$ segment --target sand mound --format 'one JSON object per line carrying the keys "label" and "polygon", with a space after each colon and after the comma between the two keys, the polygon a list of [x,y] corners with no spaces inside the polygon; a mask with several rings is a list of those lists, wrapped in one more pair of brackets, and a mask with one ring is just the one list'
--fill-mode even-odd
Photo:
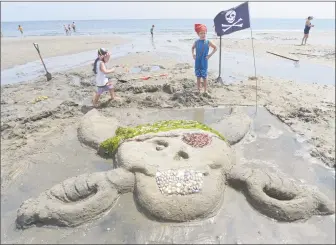
{"label": "sand mound", "polygon": [[251,123],[252,121],[250,117],[244,113],[240,111],[233,111],[231,114],[224,117],[218,122],[210,125],[213,128],[222,132],[228,142],[228,143],[232,145],[237,143],[243,139],[245,135],[249,132]]}
{"label": "sand mound", "polygon": [[329,215],[335,213],[335,204],[330,200],[321,192],[316,189],[316,187],[300,184],[296,181],[292,181],[284,176],[277,174],[267,172],[264,170],[235,166],[228,175],[228,184],[236,189],[243,191],[248,201],[253,207],[269,217],[282,221],[288,222],[297,220],[310,218],[313,215]]}
{"label": "sand mound", "polygon": [[101,115],[96,109],[93,109],[87,113],[81,120],[78,129],[78,138],[82,143],[91,147],[98,150],[99,144],[108,138],[113,137],[118,126],[118,121],[113,118],[108,118]]}

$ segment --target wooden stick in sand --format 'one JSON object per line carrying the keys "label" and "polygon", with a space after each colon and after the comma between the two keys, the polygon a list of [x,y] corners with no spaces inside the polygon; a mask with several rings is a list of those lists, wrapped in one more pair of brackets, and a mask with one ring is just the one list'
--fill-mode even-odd
{"label": "wooden stick in sand", "polygon": [[287,59],[297,62],[300,60],[296,59],[285,56],[275,53],[267,51],[266,50],[267,53],[277,56]]}

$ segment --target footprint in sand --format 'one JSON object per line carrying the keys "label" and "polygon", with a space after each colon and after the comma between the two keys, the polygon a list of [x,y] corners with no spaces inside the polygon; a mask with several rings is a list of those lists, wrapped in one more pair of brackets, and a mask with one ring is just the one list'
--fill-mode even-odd
{"label": "footprint in sand", "polygon": [[260,125],[262,126],[255,128],[256,132],[257,132],[259,137],[261,138],[265,138],[276,139],[281,135],[283,134],[283,131],[280,130],[271,125],[267,124],[263,125]]}
{"label": "footprint in sand", "polygon": [[308,138],[302,135],[298,134],[294,135],[296,136],[296,140],[300,143],[306,142],[308,139]]}
{"label": "footprint in sand", "polygon": [[249,144],[256,141],[257,137],[256,133],[253,131],[249,131],[251,132],[248,132],[244,139],[244,140],[243,144]]}

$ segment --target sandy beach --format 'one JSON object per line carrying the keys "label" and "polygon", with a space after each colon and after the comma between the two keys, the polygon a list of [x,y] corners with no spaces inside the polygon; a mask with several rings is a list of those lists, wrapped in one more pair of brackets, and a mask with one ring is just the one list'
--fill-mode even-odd
{"label": "sandy beach", "polygon": [[[26,160],[17,154],[17,147],[25,155],[34,154],[35,142],[46,139],[43,131],[49,134],[54,130],[62,129],[51,125],[67,124],[69,119],[73,123],[82,115],[78,106],[74,107],[70,105],[91,105],[91,97],[94,90],[94,77],[91,71],[91,67],[82,67],[71,71],[55,74],[50,86],[44,86],[46,78],[42,77],[32,83],[23,83],[2,86],[2,116],[2,184],[4,185],[15,176],[18,170],[23,171]],[[214,83],[215,73],[210,78],[210,96],[197,96],[192,66],[186,63],[181,64],[169,59],[162,59],[158,61],[155,55],[143,53],[130,55],[113,60],[113,65],[122,65],[127,62],[130,67],[140,67],[143,71],[141,75],[126,73],[123,67],[117,68],[117,74],[112,76],[116,82],[116,89],[120,100],[108,102],[108,95],[104,96],[102,100],[103,106],[100,110],[109,111],[116,107],[123,108],[174,108],[227,105],[255,105],[255,80],[248,80],[225,86]],[[306,138],[312,145],[311,154],[324,161],[326,165],[335,167],[335,137],[334,130],[335,102],[334,85],[304,85],[289,81],[281,81],[260,76],[258,80],[258,104],[265,107],[302,137]],[[168,77],[158,77],[145,81],[132,79],[138,76],[168,74]],[[39,96],[48,96],[47,100],[35,104],[31,102]],[[148,72],[149,68],[154,65],[162,67],[158,72]],[[184,87],[190,88],[191,91],[183,92]],[[67,110],[60,109],[65,102]],[[54,119],[53,113],[61,115]]]}
{"label": "sandy beach", "polygon": [[66,55],[73,54],[85,51],[93,50],[99,47],[105,47],[121,44],[127,42],[127,39],[116,36],[63,36],[58,37],[33,37],[11,38],[1,38],[1,70],[7,69],[19,65],[34,61],[40,58],[32,43],[38,43],[42,57],[45,58]]}
{"label": "sandy beach", "polygon": [[[74,172],[78,174],[92,171],[93,167],[87,164],[81,165],[80,161],[85,162],[84,148],[78,150],[78,160],[66,153],[56,152],[55,147],[63,144],[70,148],[77,131],[77,127],[84,114],[91,110],[91,100],[95,87],[92,66],[84,66],[62,72],[53,73],[53,79],[47,83],[44,75],[32,81],[1,86],[1,188],[3,193],[10,193],[13,188],[20,183],[25,174],[37,169],[44,169],[43,162],[52,161],[66,167],[66,162],[71,160],[68,173],[65,169],[62,178],[72,177]],[[112,58],[108,66],[116,67],[116,74],[108,75],[114,80],[118,100],[110,102],[108,94],[103,94],[98,111],[106,116],[113,116],[126,127],[141,122],[148,122],[147,111],[157,111],[169,109],[198,108],[216,108],[220,106],[254,107],[256,103],[256,80],[252,77],[229,84],[222,85],[215,82],[218,73],[210,73],[209,78],[209,94],[198,94],[196,87],[192,59],[188,64],[169,57],[159,57],[154,51],[133,53],[117,58]],[[263,107],[287,126],[296,136],[298,141],[308,144],[307,150],[312,158],[334,171],[335,165],[335,85],[297,83],[292,80],[282,80],[259,74],[257,81],[258,106]],[[38,59],[36,51],[32,46],[32,42],[38,42],[43,53],[43,57],[49,57],[72,54],[95,49],[99,47],[111,47],[128,42],[126,38],[116,37],[107,38],[99,37],[53,37],[37,38],[30,37],[22,39],[13,39],[5,38],[1,39],[2,51],[2,70]],[[294,35],[288,44],[288,35],[268,33],[256,36],[255,47],[258,56],[266,55],[268,50],[298,57],[302,60],[331,67],[335,66],[335,47],[330,45],[315,45],[297,46],[292,43],[300,43],[300,35]],[[223,44],[223,49],[251,53],[251,41],[246,39],[228,39]],[[39,192],[58,182],[59,176],[51,181],[50,186],[40,186],[34,191]],[[136,68],[140,71],[135,73],[128,72],[131,67]],[[94,158],[94,152],[88,152],[89,158]],[[144,76],[152,76],[147,80],[138,79]],[[46,96],[40,101],[36,100],[39,96]],[[192,43],[191,39],[183,42]]]}
{"label": "sandy beach", "polygon": [[[334,85],[298,84],[293,81],[279,81],[273,78],[265,77],[261,73],[258,79],[258,100],[260,106],[264,106],[288,125],[299,134],[305,137],[314,147],[311,154],[322,159],[329,166],[334,166],[335,142],[334,133],[335,128],[334,119],[334,108],[335,102]],[[162,86],[154,90],[153,98],[144,103],[142,96],[145,90],[134,95],[136,99],[140,95],[140,101],[132,100],[131,106],[126,100],[130,89],[135,89],[128,83],[116,83],[121,98],[120,102],[113,102],[107,107],[155,107],[159,108],[170,107],[190,107],[208,105],[234,104],[241,105],[255,105],[255,80],[242,81],[223,87],[213,82],[216,74],[212,74],[210,81],[210,97],[201,102],[187,99],[181,99],[185,102],[175,104],[158,103],[160,96],[168,97],[165,92],[161,92],[163,84],[169,82],[181,88],[181,81],[188,81],[189,86],[194,86],[194,81],[192,63],[184,64],[180,67],[175,59],[158,57],[154,54],[148,53],[138,53],[124,56],[111,61],[111,66],[128,64],[127,68],[143,66],[148,67],[155,65],[165,67],[156,73],[166,73],[170,75],[165,81],[158,77],[152,82],[139,81],[135,82],[140,86]],[[54,107],[63,101],[75,99],[76,104],[83,100],[90,101],[91,94],[94,89],[93,84],[88,83],[94,78],[90,67],[82,67],[70,71],[58,73],[53,80],[53,86],[60,86],[67,91],[40,87],[36,93],[34,88],[44,83],[44,77],[39,78],[35,83],[22,83],[2,86],[2,123],[6,129],[3,129],[2,134],[8,133],[18,126],[15,122],[19,119],[24,120],[33,113],[42,113],[41,109],[46,110],[49,106]],[[32,42],[38,42],[43,52],[43,57],[71,54],[94,49],[98,47],[110,47],[130,41],[120,37],[71,37],[48,37],[2,38],[2,69],[37,60],[36,51],[32,46]],[[334,67],[335,59],[334,47],[326,45],[317,45],[309,44],[305,46],[293,45],[293,41],[300,42],[300,34],[276,33],[258,33],[254,41],[256,56],[267,55],[266,51],[271,50],[275,52],[293,57],[295,51],[308,54],[306,55],[296,55],[299,59]],[[251,54],[251,40],[243,39],[237,39],[233,38],[223,41],[223,50],[237,50]],[[47,104],[35,112],[35,106],[28,103],[38,95],[49,96]],[[118,68],[115,78],[125,80],[140,76],[140,74],[132,74],[125,68]],[[85,94],[82,93],[68,84],[72,81],[80,84],[86,81]],[[141,70],[141,75],[152,74],[148,68]],[[326,36],[330,38],[331,34],[327,32]],[[320,55],[309,55],[311,52]],[[5,143],[7,139],[3,137]]]}
{"label": "sandy beach", "polygon": [[[335,40],[334,33],[330,32],[313,33],[308,40],[306,45],[301,45],[302,37],[302,33],[288,32],[281,33],[276,32],[272,33],[254,33],[253,37],[254,39],[254,43],[255,55],[262,56],[270,55],[266,51],[272,52],[291,58],[299,60],[308,60],[312,62],[319,63],[334,68],[335,66],[335,46],[329,42],[322,42],[319,40]],[[225,39],[221,42],[224,50],[231,50],[242,51],[251,54],[252,48],[251,38],[245,38],[245,40]],[[216,41],[217,45],[219,45],[219,41]]]}

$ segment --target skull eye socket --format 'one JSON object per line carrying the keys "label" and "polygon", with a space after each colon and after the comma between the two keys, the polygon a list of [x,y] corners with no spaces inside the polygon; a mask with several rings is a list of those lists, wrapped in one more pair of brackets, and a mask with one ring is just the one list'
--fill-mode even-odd
{"label": "skull eye socket", "polygon": [[160,151],[169,146],[168,142],[163,140],[156,140],[155,142],[156,146],[156,150],[159,151]]}
{"label": "skull eye socket", "polygon": [[156,144],[161,146],[168,147],[168,145],[169,145],[167,141],[162,140],[158,140],[154,142],[156,143]]}

